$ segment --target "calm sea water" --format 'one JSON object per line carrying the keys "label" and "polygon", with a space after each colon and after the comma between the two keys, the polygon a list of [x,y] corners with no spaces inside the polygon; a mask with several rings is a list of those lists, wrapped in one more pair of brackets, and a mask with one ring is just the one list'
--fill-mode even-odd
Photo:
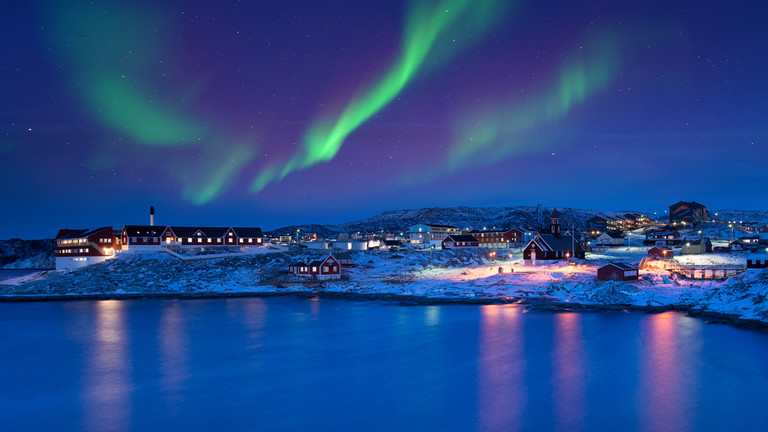
{"label": "calm sea water", "polygon": [[674,312],[650,315],[618,312],[584,313],[527,312],[515,305],[400,306],[382,302],[280,298],[206,300],[84,301],[0,304],[0,429],[4,431],[291,430],[430,431],[513,430],[637,430],[660,431],[691,430],[764,430],[768,397],[768,334],[702,322]]}

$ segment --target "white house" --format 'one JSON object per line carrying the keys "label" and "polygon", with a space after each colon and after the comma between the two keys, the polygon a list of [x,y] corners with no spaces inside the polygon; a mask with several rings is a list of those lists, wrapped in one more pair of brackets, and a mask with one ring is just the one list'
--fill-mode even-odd
{"label": "white house", "polygon": [[612,235],[608,233],[602,233],[596,240],[596,244],[599,246],[621,246],[625,244],[625,239],[621,236],[617,234]]}
{"label": "white house", "polygon": [[449,235],[456,234],[460,234],[459,229],[453,226],[425,224],[419,224],[412,226],[409,230],[410,244],[418,248],[440,248],[444,239]]}

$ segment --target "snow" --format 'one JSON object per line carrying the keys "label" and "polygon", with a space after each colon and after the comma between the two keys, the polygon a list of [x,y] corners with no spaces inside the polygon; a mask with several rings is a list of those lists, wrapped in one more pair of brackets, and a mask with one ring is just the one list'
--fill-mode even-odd
{"label": "snow", "polygon": [[[344,268],[345,280],[320,282],[293,280],[287,273],[287,264],[295,260],[325,256],[327,252],[295,248],[270,249],[262,248],[250,254],[235,253],[224,256],[199,256],[184,260],[162,253],[121,255],[111,260],[74,271],[44,272],[4,281],[0,294],[9,296],[113,294],[237,294],[303,292],[323,292],[345,294],[403,295],[437,299],[482,299],[492,301],[514,301],[532,299],[559,304],[581,305],[592,307],[688,308],[703,313],[718,313],[741,319],[768,322],[765,299],[768,294],[768,271],[748,271],[724,280],[687,280],[670,273],[657,261],[640,271],[640,279],[629,282],[596,282],[596,268],[613,261],[637,264],[646,256],[647,247],[613,247],[602,254],[588,254],[587,260],[577,260],[571,265],[565,262],[539,262],[536,266],[523,262],[521,248],[499,251],[493,260],[487,249],[384,252],[374,251],[349,251],[356,266]],[[743,264],[743,256],[722,254],[677,256],[677,263],[696,265],[726,265]]]}

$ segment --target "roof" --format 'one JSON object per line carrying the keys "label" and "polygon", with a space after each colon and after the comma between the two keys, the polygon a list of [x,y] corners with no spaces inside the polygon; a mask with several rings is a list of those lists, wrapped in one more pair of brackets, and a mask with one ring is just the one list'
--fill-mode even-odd
{"label": "roof", "polygon": [[758,259],[761,260],[768,260],[768,254],[762,253],[758,253],[760,254],[750,254],[745,258],[752,260]]}
{"label": "roof", "polygon": [[612,262],[602,267],[600,267],[601,269],[606,267],[611,266],[624,270],[638,270],[638,266],[636,266],[624,263],[618,263]]}
{"label": "roof", "polygon": [[541,234],[531,241],[535,243],[544,251],[551,251],[570,252],[572,249],[576,252],[581,252],[585,249],[570,235],[563,235],[559,237],[551,234]]}
{"label": "roof", "polygon": [[99,227],[101,228],[89,229],[64,229],[60,230],[56,238],[57,240],[68,239],[75,239],[86,238],[96,233],[105,230],[109,230],[112,234],[112,227]]}
{"label": "roof", "polygon": [[560,216],[558,212],[555,207],[550,217],[551,218],[559,218],[559,216]]}
{"label": "roof", "polygon": [[469,232],[469,234],[474,235],[474,234],[491,233],[506,233],[515,230],[520,232],[524,232],[521,229],[517,228],[510,228],[508,229],[501,229],[479,230],[473,230]]}
{"label": "roof", "polygon": [[402,245],[401,241],[397,240],[384,240],[383,243],[387,246],[398,246]]}
{"label": "roof", "polygon": [[194,227],[174,226],[169,227],[177,237],[195,237],[199,233],[201,237],[214,238],[223,237],[228,230],[228,228],[222,227]]}
{"label": "roof", "polygon": [[480,242],[477,238],[472,235],[449,235],[446,239],[446,241],[449,237],[451,239],[455,242]]}
{"label": "roof", "polygon": [[421,224],[427,226],[428,226],[432,228],[442,228],[449,229],[458,230],[458,228],[453,226],[445,225],[426,224]]}
{"label": "roof", "polygon": [[129,237],[159,237],[162,233],[165,230],[166,226],[138,225],[125,225],[123,228]]}
{"label": "roof", "polygon": [[682,206],[685,206],[691,209],[703,209],[707,208],[703,205],[694,201],[688,202],[684,201],[680,201],[676,203],[671,205],[670,204],[670,208],[674,208]]}
{"label": "roof", "polygon": [[232,227],[231,229],[233,230],[236,236],[241,237],[249,238],[250,237],[255,238],[259,237],[263,237],[263,233],[261,228],[257,227]]}
{"label": "roof", "polygon": [[656,249],[664,251],[670,251],[673,249],[665,246],[655,246],[651,248],[650,247],[649,251]]}

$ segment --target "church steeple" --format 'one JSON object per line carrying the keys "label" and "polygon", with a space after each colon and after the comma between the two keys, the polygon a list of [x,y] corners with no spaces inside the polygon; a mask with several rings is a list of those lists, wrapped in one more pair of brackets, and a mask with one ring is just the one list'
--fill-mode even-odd
{"label": "church steeple", "polygon": [[550,233],[556,236],[559,236],[561,232],[560,229],[559,214],[556,209],[554,209],[550,217]]}

